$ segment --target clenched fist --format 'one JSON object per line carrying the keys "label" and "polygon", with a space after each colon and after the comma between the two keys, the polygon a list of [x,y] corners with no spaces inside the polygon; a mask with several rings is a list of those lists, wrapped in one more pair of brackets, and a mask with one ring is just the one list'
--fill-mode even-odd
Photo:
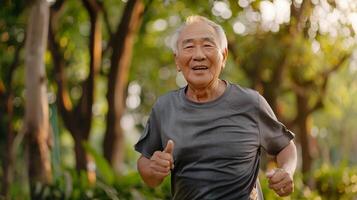
{"label": "clenched fist", "polygon": [[268,179],[269,179],[269,188],[272,189],[281,197],[290,195],[293,191],[294,190],[293,177],[285,170],[281,168],[277,168],[270,172],[269,172],[266,174]]}

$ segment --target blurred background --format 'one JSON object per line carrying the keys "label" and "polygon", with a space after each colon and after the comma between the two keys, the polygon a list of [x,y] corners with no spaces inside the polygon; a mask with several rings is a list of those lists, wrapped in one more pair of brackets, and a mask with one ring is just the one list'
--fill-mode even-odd
{"label": "blurred background", "polygon": [[271,158],[263,157],[260,177],[265,199],[344,199],[357,199],[357,0],[195,0],[46,0],[0,0],[0,144],[1,168],[0,199],[170,199],[170,181],[168,177],[159,188],[151,189],[144,185],[136,170],[136,160],[139,155],[132,149],[148,119],[151,108],[158,96],[186,85],[182,75],[176,71],[173,55],[169,48],[170,36],[187,16],[196,14],[205,16],[222,25],[226,32],[229,44],[229,56],[222,78],[234,83],[257,90],[266,98],[279,119],[295,133],[299,157],[299,163],[295,178],[295,191],[291,197],[280,198],[267,188],[267,181],[264,175],[265,171],[274,165]]}

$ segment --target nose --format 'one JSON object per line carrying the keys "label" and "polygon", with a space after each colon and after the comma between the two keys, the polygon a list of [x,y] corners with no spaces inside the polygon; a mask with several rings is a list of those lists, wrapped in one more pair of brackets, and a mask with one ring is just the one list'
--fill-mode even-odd
{"label": "nose", "polygon": [[206,56],[203,51],[201,47],[197,47],[194,49],[193,56],[193,60],[196,61],[201,61],[206,59]]}

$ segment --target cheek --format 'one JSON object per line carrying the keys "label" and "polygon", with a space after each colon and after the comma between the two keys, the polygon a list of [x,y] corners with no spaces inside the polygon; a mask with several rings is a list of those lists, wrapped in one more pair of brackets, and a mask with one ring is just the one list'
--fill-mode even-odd
{"label": "cheek", "polygon": [[219,69],[217,68],[221,69],[223,64],[223,57],[221,56],[217,56],[213,57],[211,61],[213,65],[214,63],[215,67],[215,68]]}
{"label": "cheek", "polygon": [[178,62],[180,66],[184,66],[187,65],[187,64],[189,61],[190,60],[188,56],[183,55],[178,58]]}

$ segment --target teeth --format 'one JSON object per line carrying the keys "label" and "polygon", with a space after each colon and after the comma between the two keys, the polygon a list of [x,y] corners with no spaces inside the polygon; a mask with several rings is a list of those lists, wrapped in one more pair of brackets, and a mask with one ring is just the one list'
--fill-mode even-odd
{"label": "teeth", "polygon": [[200,70],[209,69],[207,67],[203,66],[196,66],[198,67],[193,67],[194,70]]}

